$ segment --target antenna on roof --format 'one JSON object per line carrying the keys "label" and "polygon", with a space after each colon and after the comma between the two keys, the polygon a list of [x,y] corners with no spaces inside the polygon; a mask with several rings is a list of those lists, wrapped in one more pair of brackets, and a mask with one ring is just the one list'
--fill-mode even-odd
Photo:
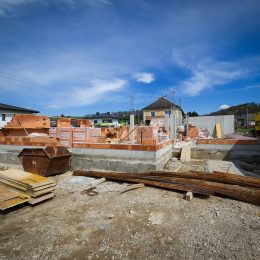
{"label": "antenna on roof", "polygon": [[172,102],[173,103],[175,104],[175,97],[176,93],[174,89],[173,91],[172,88],[169,93],[169,98]]}
{"label": "antenna on roof", "polygon": [[181,97],[179,100],[179,105],[181,108],[182,102]]}

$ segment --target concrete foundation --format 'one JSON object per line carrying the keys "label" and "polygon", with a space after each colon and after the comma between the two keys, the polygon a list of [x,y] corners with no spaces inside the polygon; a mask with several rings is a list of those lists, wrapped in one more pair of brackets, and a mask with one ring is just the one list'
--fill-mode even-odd
{"label": "concrete foundation", "polygon": [[[71,170],[86,170],[93,169],[113,171],[132,172],[136,172],[138,173],[151,171],[162,170],[172,155],[172,145],[170,144],[157,151],[145,151],[127,150],[105,149],[79,148],[73,148],[69,149],[72,153],[70,161],[70,166]],[[0,145],[0,163],[21,165],[18,155],[21,150],[27,147],[23,146]],[[31,146],[26,148],[32,148]]]}
{"label": "concrete foundation", "polygon": [[[163,170],[164,166],[172,156],[176,157],[180,157],[181,148],[172,149],[172,145],[170,144],[156,151],[144,151],[128,150],[106,149],[80,148],[74,148],[70,149],[72,153],[71,162],[70,161],[71,170],[88,170],[93,169],[113,171],[132,172],[142,173],[140,172],[158,171]],[[197,147],[192,147],[191,152],[191,159],[220,160],[230,161],[239,160],[255,163],[260,163],[260,145],[210,145],[197,145]],[[0,163],[21,165],[18,154],[26,146],[0,145]]]}
{"label": "concrete foundation", "polygon": [[162,170],[167,162],[172,156],[172,146],[171,144],[157,151],[136,151],[109,149],[96,149],[72,148],[71,169],[76,170],[83,170],[96,169],[116,171],[129,172],[136,172],[138,173],[150,171]]}
{"label": "concrete foundation", "polygon": [[255,163],[260,163],[260,145],[197,145],[196,148],[192,148],[191,153],[191,158],[196,159],[207,159],[222,160],[231,161],[238,160]]}
{"label": "concrete foundation", "polygon": [[[221,160],[230,161],[239,160],[254,163],[260,163],[260,145],[211,145],[205,144],[207,145],[197,145],[196,147],[192,147],[191,150],[191,158],[193,159],[216,160]],[[180,158],[181,152],[181,148],[174,148],[172,153],[173,157],[175,157]]]}

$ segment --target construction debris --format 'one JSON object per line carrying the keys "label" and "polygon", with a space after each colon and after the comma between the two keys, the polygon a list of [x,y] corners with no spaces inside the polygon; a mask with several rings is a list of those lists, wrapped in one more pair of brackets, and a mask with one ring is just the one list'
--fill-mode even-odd
{"label": "construction debris", "polygon": [[87,189],[86,189],[82,191],[81,190],[81,195],[82,195],[86,194],[90,196],[94,196],[98,195],[98,192],[94,190],[96,187],[91,187]]}
{"label": "construction debris", "polygon": [[185,198],[187,201],[191,201],[193,198],[193,193],[192,192],[188,192],[185,194]]}
{"label": "construction debris", "polygon": [[1,190],[0,195],[1,209],[6,209],[21,203],[27,202],[31,204],[35,204],[46,200],[55,196],[54,191],[56,185],[54,181],[48,178],[44,177],[34,174],[19,170],[13,169],[8,169],[10,170],[0,171],[0,180]]}
{"label": "construction debris", "polygon": [[189,146],[186,146],[182,147],[180,160],[183,161],[190,161],[191,159],[191,147]]}
{"label": "construction debris", "polygon": [[104,177],[107,179],[140,183],[151,186],[165,188],[174,190],[189,191],[196,194],[211,195],[218,194],[257,205],[260,205],[260,179],[253,177],[238,176],[234,174],[229,174],[216,172],[212,173],[206,173],[190,172],[186,173],[166,172],[158,172],[139,174],[118,173],[112,172],[77,171],[75,171],[73,175],[91,177]]}
{"label": "construction debris", "polygon": [[144,184],[142,183],[138,183],[140,184],[126,185],[128,186],[117,193],[120,194],[130,191],[131,190],[132,190],[144,187]]}
{"label": "construction debris", "polygon": [[96,181],[91,183],[90,186],[91,187],[95,187],[100,184],[106,181],[106,179],[104,178],[100,178],[100,179]]}
{"label": "construction debris", "polygon": [[100,179],[96,181],[91,183],[89,186],[90,187],[82,191],[81,192],[82,196],[84,194],[86,194],[90,196],[94,196],[98,195],[98,191],[97,193],[94,189],[96,188],[96,186],[106,181],[106,179],[104,178],[100,178]]}

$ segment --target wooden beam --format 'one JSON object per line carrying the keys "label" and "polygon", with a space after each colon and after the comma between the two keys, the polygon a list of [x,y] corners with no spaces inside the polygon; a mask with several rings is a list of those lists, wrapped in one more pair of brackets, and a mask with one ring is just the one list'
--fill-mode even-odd
{"label": "wooden beam", "polygon": [[185,200],[190,201],[193,199],[193,193],[189,191],[189,193],[188,191],[185,195]]}
{"label": "wooden beam", "polygon": [[[198,173],[188,173],[184,174],[180,173],[163,173],[136,174],[120,173],[104,172],[82,171],[76,171],[73,175],[78,175],[90,177],[103,177],[108,179],[131,182],[138,183],[142,183],[149,186],[159,187],[176,190],[186,191],[190,191],[194,193],[208,195],[214,195],[215,193],[257,205],[260,205],[260,190],[258,187],[250,186],[239,186],[238,183],[245,184],[241,181],[250,177],[237,176],[233,176],[229,178],[231,174],[224,174],[225,176],[221,173],[212,174]],[[251,177],[252,182],[248,181],[247,185],[248,184],[258,186],[258,181]],[[240,177],[237,180],[236,177]],[[196,178],[191,178],[194,176]]]}

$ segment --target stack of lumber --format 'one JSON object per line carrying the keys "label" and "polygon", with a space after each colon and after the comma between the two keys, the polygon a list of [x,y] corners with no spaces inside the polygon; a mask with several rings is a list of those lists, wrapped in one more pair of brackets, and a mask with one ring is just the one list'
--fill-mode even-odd
{"label": "stack of lumber", "polygon": [[180,173],[174,172],[157,172],[137,174],[124,173],[106,172],[84,171],[75,171],[73,175],[82,176],[102,178],[103,177],[107,179],[137,183],[142,183],[145,185],[183,191],[192,192],[198,194],[209,195],[213,195],[217,194],[257,205],[260,205],[260,178],[241,176],[235,174],[216,172],[211,173],[193,172]]}
{"label": "stack of lumber", "polygon": [[[0,210],[1,209],[9,208],[18,204],[22,203],[27,202],[31,204],[36,204],[51,198],[55,196],[54,191],[56,185],[54,181],[48,178],[34,174],[19,170],[13,169],[8,170],[0,171]],[[20,203],[15,203],[19,201]],[[12,199],[17,198],[14,200]]]}
{"label": "stack of lumber", "polygon": [[2,184],[0,184],[0,210],[4,210],[14,206],[17,205],[24,203],[28,201],[28,196],[27,196],[22,193],[17,192],[9,188]]}

